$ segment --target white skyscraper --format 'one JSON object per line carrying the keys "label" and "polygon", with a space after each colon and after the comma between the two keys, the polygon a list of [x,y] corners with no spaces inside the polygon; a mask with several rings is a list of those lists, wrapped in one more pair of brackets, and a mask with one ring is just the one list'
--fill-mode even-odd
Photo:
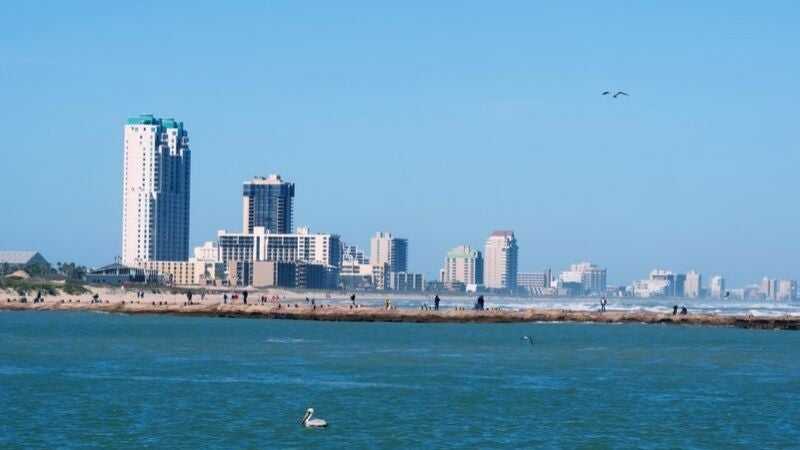
{"label": "white skyscraper", "polygon": [[710,289],[710,293],[711,297],[716,298],[722,298],[725,294],[725,279],[721,276],[718,275],[711,278]]}
{"label": "white skyscraper", "polygon": [[607,270],[589,262],[583,262],[571,265],[570,270],[562,273],[560,277],[563,281],[570,280],[574,280],[582,285],[583,294],[596,293],[602,294],[606,292],[607,286]]}
{"label": "white skyscraper", "polygon": [[518,249],[516,240],[513,231],[505,230],[501,230],[492,232],[486,243],[484,259],[484,283],[487,288],[496,289],[515,289],[517,284],[518,260]]}
{"label": "white skyscraper", "polygon": [[702,275],[697,272],[693,270],[686,274],[686,278],[684,288],[684,293],[685,297],[692,298],[698,298],[701,296],[702,282]]}
{"label": "white skyscraper", "polygon": [[186,261],[189,256],[190,185],[191,153],[188,146],[188,136],[183,124],[172,119],[160,119],[148,114],[128,119],[124,129],[122,247],[122,262],[132,265],[137,261]]}

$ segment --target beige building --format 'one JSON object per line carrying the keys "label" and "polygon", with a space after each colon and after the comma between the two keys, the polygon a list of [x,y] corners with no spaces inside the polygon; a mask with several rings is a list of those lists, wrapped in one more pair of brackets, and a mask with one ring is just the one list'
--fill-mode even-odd
{"label": "beige building", "polygon": [[137,261],[134,266],[145,270],[157,273],[166,284],[177,286],[215,285],[221,282],[224,278],[224,267],[221,263],[196,261]]}
{"label": "beige building", "polygon": [[793,280],[780,280],[778,283],[776,295],[776,300],[781,301],[791,301],[797,299],[797,282]]}
{"label": "beige building", "polygon": [[513,231],[507,230],[501,230],[492,232],[486,243],[484,256],[485,260],[484,267],[484,283],[487,288],[494,289],[512,289],[516,288],[518,265],[518,246]]}
{"label": "beige building", "polygon": [[406,272],[408,268],[408,243],[407,239],[394,237],[391,233],[384,232],[380,232],[371,238],[370,245],[370,263],[374,266],[382,266],[388,263],[390,272]]}
{"label": "beige building", "polygon": [[450,250],[445,259],[445,264],[442,270],[442,276],[440,282],[447,283],[459,282],[465,285],[475,286],[483,284],[483,276],[484,262],[481,252],[465,245],[461,245]]}

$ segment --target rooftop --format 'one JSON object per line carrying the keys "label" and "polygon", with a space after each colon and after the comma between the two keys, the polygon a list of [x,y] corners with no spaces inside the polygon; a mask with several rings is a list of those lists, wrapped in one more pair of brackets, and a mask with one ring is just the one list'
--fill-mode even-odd
{"label": "rooftop", "polygon": [[271,174],[267,177],[259,176],[254,177],[252,180],[246,181],[245,180],[244,184],[272,185],[279,185],[285,183],[281,176],[277,174]]}
{"label": "rooftop", "polygon": [[43,260],[45,259],[37,252],[35,251],[0,251],[0,264],[4,263],[11,264],[15,264],[24,265],[30,263],[36,259],[37,255]]}
{"label": "rooftop", "polygon": [[153,125],[160,126],[164,128],[174,128],[183,129],[183,122],[176,121],[174,118],[158,118],[151,114],[142,114],[137,117],[132,117],[127,119],[127,125]]}

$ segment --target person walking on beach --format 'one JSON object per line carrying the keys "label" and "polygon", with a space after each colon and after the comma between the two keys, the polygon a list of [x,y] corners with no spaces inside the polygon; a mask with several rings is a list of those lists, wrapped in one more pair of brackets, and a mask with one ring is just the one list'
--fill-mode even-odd
{"label": "person walking on beach", "polygon": [[225,294],[223,294],[224,305],[225,304],[227,304],[228,297],[226,292]]}
{"label": "person walking on beach", "polygon": [[678,309],[678,305],[674,305],[673,310],[673,316],[677,315]]}
{"label": "person walking on beach", "polygon": [[440,298],[437,293],[434,299],[434,310],[438,311],[439,310]]}
{"label": "person walking on beach", "polygon": [[476,310],[480,310],[480,311],[484,310],[484,306],[485,302],[484,298],[482,295],[478,297],[475,307]]}
{"label": "person walking on beach", "polygon": [[355,304],[356,296],[354,292],[350,297],[352,307],[353,306],[355,306]]}
{"label": "person walking on beach", "polygon": [[604,297],[602,297],[600,303],[601,308],[601,312],[605,312],[606,311],[607,299]]}

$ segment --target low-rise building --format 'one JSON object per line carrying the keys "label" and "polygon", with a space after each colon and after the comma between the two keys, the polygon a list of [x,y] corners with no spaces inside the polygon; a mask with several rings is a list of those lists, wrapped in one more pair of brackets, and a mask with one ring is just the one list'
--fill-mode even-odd
{"label": "low-rise building", "polygon": [[396,272],[390,272],[390,284],[389,288],[394,291],[413,291],[420,292],[424,290],[424,278],[422,274],[418,273]]}
{"label": "low-rise building", "polygon": [[87,283],[94,284],[124,285],[131,284],[140,284],[151,283],[160,284],[161,280],[156,272],[147,270],[139,267],[131,267],[117,262],[88,271],[85,277]]}
{"label": "low-rise building", "polygon": [[[50,265],[46,259],[37,251],[0,251],[0,275],[7,274],[20,269],[38,268],[41,272],[46,272],[50,270]],[[37,270],[28,270],[31,274],[36,274]]]}
{"label": "low-rise building", "polygon": [[517,276],[517,283],[518,287],[525,289],[532,293],[539,291],[544,288],[549,288],[551,285],[551,278],[552,278],[550,269],[540,272],[519,272]]}

